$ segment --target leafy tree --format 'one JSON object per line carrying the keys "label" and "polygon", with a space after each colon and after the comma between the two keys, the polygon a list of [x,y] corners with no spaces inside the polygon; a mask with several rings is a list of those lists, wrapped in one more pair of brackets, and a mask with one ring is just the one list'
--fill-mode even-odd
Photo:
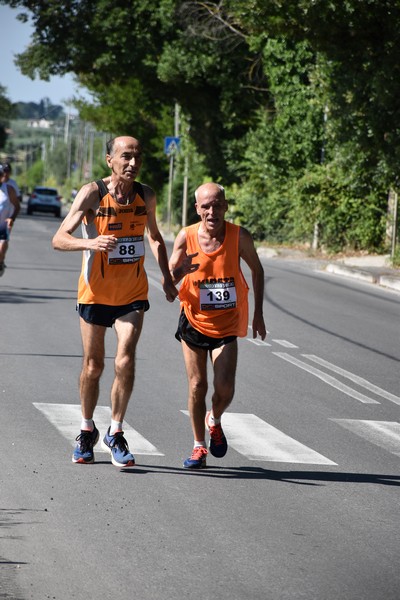
{"label": "leafy tree", "polygon": [[65,181],[66,177],[67,153],[67,147],[63,141],[58,141],[51,150],[47,152],[46,167],[46,174],[51,172],[55,179],[58,186],[59,186]]}
{"label": "leafy tree", "polygon": [[36,186],[43,185],[44,183],[44,179],[45,165],[42,160],[37,160],[27,171],[24,180],[24,184],[27,188],[31,190]]}
{"label": "leafy tree", "polygon": [[[32,19],[35,30],[33,42],[17,61],[25,75],[45,77],[72,72],[93,94],[93,103],[79,103],[83,116],[111,134],[131,132],[144,140],[147,148],[144,174],[156,188],[166,181],[167,163],[162,152],[163,136],[173,134],[173,103],[179,102],[190,124],[190,135],[204,166],[204,174],[229,185],[236,202],[235,213],[261,239],[307,239],[315,218],[320,223],[322,243],[332,246],[381,247],[386,194],[390,186],[398,186],[397,166],[399,162],[399,84],[400,58],[399,29],[400,5],[393,0],[344,0],[340,3],[323,0],[145,0],[68,0],[61,5],[57,0],[0,0],[14,7],[21,7]],[[177,180],[183,175],[178,168]]]}
{"label": "leafy tree", "polygon": [[44,118],[48,120],[56,120],[64,116],[62,105],[52,105],[48,98],[44,98],[39,103],[31,102],[18,102],[14,104],[15,111],[14,109],[15,118],[20,119],[40,119]]}
{"label": "leafy tree", "polygon": [[0,85],[0,148],[4,148],[7,140],[7,128],[9,124],[9,120],[13,117],[14,112],[14,108],[12,102],[7,98],[6,93],[6,88]]}
{"label": "leafy tree", "polygon": [[[238,44],[218,38],[205,40],[191,28],[189,15],[183,10],[189,3],[172,0],[122,0],[112,3],[107,0],[83,0],[79,3],[69,0],[61,5],[55,0],[42,0],[33,4],[28,0],[10,0],[10,5],[27,9],[34,25],[33,43],[18,58],[18,64],[24,74],[33,77],[37,75],[45,79],[52,75],[73,71],[98,100],[89,112],[103,130],[111,130],[115,133],[130,130],[133,124],[135,130],[151,136],[167,105],[172,107],[177,100],[191,119],[191,134],[204,155],[213,176],[229,177],[222,151],[224,139],[236,139],[245,133],[249,119],[254,111],[254,97],[260,94],[248,78],[246,58],[249,51],[243,35]],[[238,73],[237,64],[243,65],[243,71]],[[164,137],[172,131],[163,131]]]}

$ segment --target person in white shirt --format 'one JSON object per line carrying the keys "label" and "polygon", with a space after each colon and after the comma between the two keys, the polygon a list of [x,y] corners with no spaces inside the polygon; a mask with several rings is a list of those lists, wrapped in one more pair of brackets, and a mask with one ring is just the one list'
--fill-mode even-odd
{"label": "person in white shirt", "polygon": [[20,205],[22,201],[22,195],[19,187],[15,179],[11,178],[12,169],[10,163],[3,163],[4,179],[5,183],[10,186],[13,187],[16,193],[18,201],[19,201]]}
{"label": "person in white shirt", "polygon": [[5,265],[5,258],[8,248],[11,229],[20,210],[20,204],[15,189],[10,184],[6,182],[6,179],[3,165],[0,163],[0,276],[4,275]]}

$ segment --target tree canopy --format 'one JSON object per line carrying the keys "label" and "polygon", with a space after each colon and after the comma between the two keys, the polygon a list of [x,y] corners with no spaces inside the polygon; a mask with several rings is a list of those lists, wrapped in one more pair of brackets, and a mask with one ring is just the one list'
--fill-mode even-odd
{"label": "tree canopy", "polygon": [[[234,214],[260,239],[308,241],[318,224],[321,243],[329,247],[383,248],[388,190],[398,186],[400,86],[399,2],[395,0],[249,0],[68,0],[61,4],[55,0],[0,0],[4,4],[20,8],[23,19],[31,19],[35,30],[31,45],[17,59],[23,74],[45,78],[70,72],[93,93],[93,103],[79,101],[80,113],[102,130],[115,134],[131,132],[144,140],[149,158],[147,173],[159,187],[165,179],[167,170],[162,154],[163,138],[173,132],[173,103],[181,105],[197,165],[203,165],[196,176],[213,178],[227,186],[234,203]],[[191,181],[191,190],[202,181]]]}
{"label": "tree canopy", "polygon": [[14,111],[12,103],[9,99],[6,94],[6,88],[0,85],[0,149],[4,148],[7,140],[7,129],[9,122],[13,115]]}

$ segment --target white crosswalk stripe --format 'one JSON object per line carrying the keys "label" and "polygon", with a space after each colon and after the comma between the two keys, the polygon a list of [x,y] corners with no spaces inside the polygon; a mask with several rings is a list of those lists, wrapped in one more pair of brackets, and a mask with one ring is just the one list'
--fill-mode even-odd
{"label": "white crosswalk stripe", "polygon": [[[333,461],[291,437],[253,414],[225,412],[223,416],[223,428],[228,440],[229,446],[250,460],[285,463],[325,465],[337,465]],[[329,420],[391,453],[400,456],[400,422],[330,418]],[[81,417],[81,410],[80,405],[40,403],[32,403],[48,420],[74,446]],[[135,454],[165,456],[156,447],[128,424],[124,421],[124,434],[131,449]],[[111,412],[109,407],[96,406],[95,423],[102,437],[110,425]],[[100,444],[96,448],[96,452],[102,452]],[[182,413],[188,416],[188,410],[181,410]]]}
{"label": "white crosswalk stripe", "polygon": [[[334,465],[337,464],[317,452],[297,441],[253,414],[235,413],[226,412],[223,416],[223,428],[230,447],[249,459],[274,462]],[[187,415],[189,411],[180,411]]]}
{"label": "white crosswalk stripe", "polygon": [[[61,433],[68,440],[75,446],[75,439],[78,433],[81,419],[81,407],[78,405],[60,404],[38,403],[32,403]],[[134,454],[143,455],[152,455],[165,456],[159,450],[124,420],[124,436],[127,441],[130,448]],[[96,406],[95,423],[100,432],[100,436],[104,436],[110,424],[111,414],[110,407]],[[103,452],[99,443],[95,448],[96,453]]]}
{"label": "white crosswalk stripe", "polygon": [[329,419],[374,444],[386,450],[395,455],[400,456],[400,422],[366,420],[344,419]]}

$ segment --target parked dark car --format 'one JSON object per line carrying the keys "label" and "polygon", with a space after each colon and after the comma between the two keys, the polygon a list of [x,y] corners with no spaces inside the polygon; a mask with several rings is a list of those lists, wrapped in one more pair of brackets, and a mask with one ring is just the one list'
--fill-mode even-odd
{"label": "parked dark car", "polygon": [[61,199],[56,188],[37,186],[33,190],[28,200],[27,210],[27,214],[31,215],[35,212],[51,212],[57,217],[61,217]]}

